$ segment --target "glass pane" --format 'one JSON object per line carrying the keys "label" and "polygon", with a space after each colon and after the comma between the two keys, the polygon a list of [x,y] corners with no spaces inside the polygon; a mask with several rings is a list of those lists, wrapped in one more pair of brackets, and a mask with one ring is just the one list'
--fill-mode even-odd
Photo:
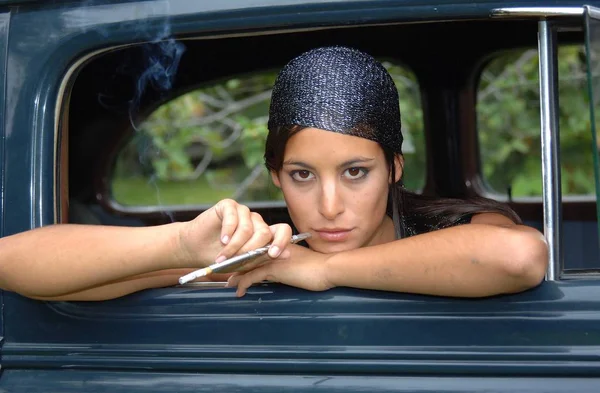
{"label": "glass pane", "polygon": [[[520,199],[531,197],[541,199],[542,191],[538,66],[538,55],[536,49],[514,51],[498,56],[487,65],[481,75],[477,100],[478,134],[479,139],[482,174],[490,192]],[[561,167],[561,183],[563,196],[595,195],[593,158],[591,154],[581,154],[588,150],[592,143],[589,127],[589,102],[587,91],[585,52],[583,45],[559,46],[558,53]]]}
{"label": "glass pane", "polygon": [[[118,153],[111,181],[113,199],[120,204],[128,206],[152,206],[212,204],[223,198],[233,198],[243,203],[281,201],[282,197],[279,191],[272,183],[263,162],[264,144],[267,133],[267,118],[271,89],[277,73],[273,71],[235,78],[189,92],[157,108],[138,129],[131,140]],[[405,183],[409,189],[419,190],[424,186],[426,165],[425,144],[419,87],[414,75],[404,67],[384,60],[384,65],[395,80],[399,92],[405,142],[402,148],[406,156]]]}
{"label": "glass pane", "polygon": [[592,142],[588,150],[591,151],[594,162],[594,175],[596,190],[597,219],[599,227],[598,233],[600,236],[600,179],[599,148],[597,134],[597,129],[600,119],[600,35],[600,10],[595,8],[586,8],[586,33],[587,71],[589,96],[591,97],[590,110],[590,133]]}

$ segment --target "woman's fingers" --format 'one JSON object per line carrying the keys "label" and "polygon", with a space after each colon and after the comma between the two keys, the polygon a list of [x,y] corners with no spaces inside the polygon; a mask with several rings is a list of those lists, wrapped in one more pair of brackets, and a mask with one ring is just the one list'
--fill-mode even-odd
{"label": "woman's fingers", "polygon": [[[253,270],[270,262],[274,259],[266,255],[264,256],[260,256],[237,267],[234,271],[241,273]],[[284,249],[286,250],[282,251],[277,259],[280,260],[284,260],[290,257],[291,253],[288,249]]]}
{"label": "woman's fingers", "polygon": [[237,287],[236,292],[236,296],[240,297],[245,295],[248,289],[252,284],[261,282],[269,279],[269,270],[270,264],[266,264],[253,270],[249,271],[245,273],[235,273],[229,278],[227,283],[227,287]]}
{"label": "woman's fingers", "polygon": [[[234,255],[252,236],[254,232],[254,228],[253,221],[251,217],[251,213],[248,207],[244,205],[237,204],[235,207],[235,212],[237,224],[233,232],[225,232],[224,236],[229,236],[228,240],[221,252],[217,255],[216,262],[219,262]],[[227,227],[227,231],[231,231],[231,227]],[[228,223],[233,223],[233,218],[230,222]]]}
{"label": "woman's fingers", "polygon": [[218,202],[215,208],[217,215],[222,221],[221,228],[221,234],[220,239],[223,244],[227,245],[235,232],[238,226],[238,208],[239,204],[233,200],[229,199],[225,199]]}
{"label": "woman's fingers", "polygon": [[241,249],[242,253],[256,248],[263,247],[269,243],[270,243],[273,237],[271,231],[269,227],[265,222],[260,214],[253,212],[250,215],[252,222],[254,230],[252,236]]}
{"label": "woman's fingers", "polygon": [[[290,226],[286,224],[277,224],[266,228],[269,230],[269,241],[272,237],[272,241],[266,256],[262,256],[245,263],[245,264],[237,269],[235,269],[241,272],[249,271],[257,268],[274,259],[286,260],[291,255],[289,247],[292,234],[292,230]],[[257,236],[256,239],[252,239],[251,242],[254,243],[254,241],[265,242],[262,238]],[[259,248],[265,243],[260,243]],[[243,251],[247,251],[245,246]],[[255,247],[251,247],[252,250]]]}
{"label": "woman's fingers", "polygon": [[237,210],[237,220],[238,224],[231,238],[216,258],[216,262],[219,262],[234,255],[264,246],[270,242],[273,236],[270,229],[259,214],[251,211],[245,205],[238,205]]}
{"label": "woman's fingers", "polygon": [[272,258],[278,258],[290,243],[291,238],[292,234],[292,230],[290,226],[286,224],[276,224],[269,227],[270,231],[273,237],[272,244],[267,254]]}
{"label": "woman's fingers", "polygon": [[245,265],[242,270],[249,270],[261,265],[270,258],[277,258],[290,254],[285,252],[290,243],[292,228],[286,224],[277,224],[270,227],[266,224],[261,215],[251,211],[247,206],[239,204],[235,201],[230,199],[224,199],[215,205],[215,209],[218,216],[222,221],[221,236],[221,242],[224,246],[216,257],[215,262],[220,262],[235,255],[259,248],[271,243],[268,253],[268,257],[258,259]]}

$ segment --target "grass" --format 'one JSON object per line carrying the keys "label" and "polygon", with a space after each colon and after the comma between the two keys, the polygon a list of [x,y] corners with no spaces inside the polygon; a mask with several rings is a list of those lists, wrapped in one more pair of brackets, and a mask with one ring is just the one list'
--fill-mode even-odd
{"label": "grass", "polygon": [[168,181],[154,180],[150,181],[145,178],[134,178],[114,178],[112,184],[112,192],[114,200],[122,205],[131,206],[185,205],[210,204],[215,203],[224,198],[231,197],[235,191],[235,186],[227,188],[216,188],[209,184],[206,179],[202,178],[194,181]]}

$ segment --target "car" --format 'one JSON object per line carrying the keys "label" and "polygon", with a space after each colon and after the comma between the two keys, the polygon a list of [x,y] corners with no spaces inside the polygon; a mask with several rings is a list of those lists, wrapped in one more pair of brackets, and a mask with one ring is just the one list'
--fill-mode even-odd
{"label": "car", "polygon": [[58,1],[0,0],[1,117],[0,127],[1,237],[56,223],[144,226],[191,219],[222,197],[236,197],[271,222],[291,222],[280,195],[270,185],[260,158],[271,82],[279,69],[294,56],[321,45],[345,45],[359,48],[380,59],[392,74],[400,91],[409,189],[449,197],[487,196],[508,203],[527,223],[543,231],[551,251],[546,280],[536,288],[516,294],[469,299],[343,288],[318,293],[269,282],[252,286],[241,299],[222,283],[198,283],[148,290],[105,302],[56,302],[33,300],[8,291],[1,292],[0,390],[14,392],[87,392],[242,391],[415,392],[438,391],[536,392],[597,391],[600,387],[600,262],[598,220],[599,171],[597,134],[600,1],[529,1],[319,0],[197,1],[173,0]]}

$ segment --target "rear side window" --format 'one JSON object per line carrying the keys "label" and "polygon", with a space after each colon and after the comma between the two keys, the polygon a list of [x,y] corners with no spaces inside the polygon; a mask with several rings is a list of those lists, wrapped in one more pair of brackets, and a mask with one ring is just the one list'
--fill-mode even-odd
{"label": "rear side window", "polygon": [[[537,49],[507,52],[492,60],[482,71],[477,96],[477,120],[481,167],[481,174],[489,193],[511,196],[515,199],[532,197],[538,199],[542,196],[542,188],[538,64]],[[561,176],[563,196],[593,196],[595,192],[593,169],[593,156],[589,153],[592,146],[584,46],[580,45],[560,46],[558,51],[559,85]]]}

